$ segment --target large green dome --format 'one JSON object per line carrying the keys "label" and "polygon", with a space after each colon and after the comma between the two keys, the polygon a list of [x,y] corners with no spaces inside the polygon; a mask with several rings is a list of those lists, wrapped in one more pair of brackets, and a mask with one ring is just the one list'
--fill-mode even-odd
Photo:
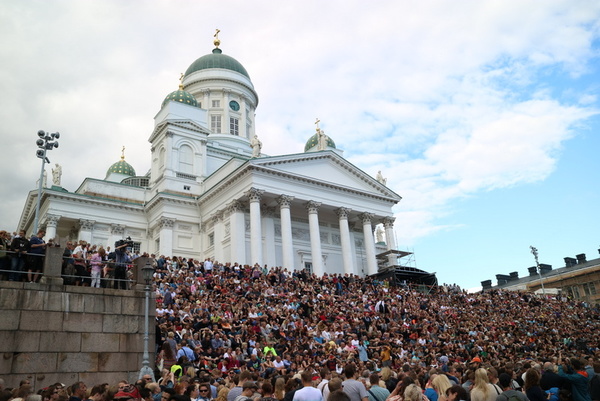
{"label": "large green dome", "polygon": [[[315,133],[314,135],[310,137],[305,146],[304,151],[305,152],[309,151],[312,148],[318,146],[319,142],[319,133]],[[327,147],[331,148],[336,149],[336,146],[334,142],[329,136],[326,135]]]}
{"label": "large green dome", "polygon": [[249,75],[245,68],[238,61],[231,57],[223,54],[220,48],[214,48],[212,53],[201,57],[191,64],[185,73],[186,77],[196,71],[215,68],[226,69],[238,72],[250,79]]}
{"label": "large green dome", "polygon": [[162,104],[162,108],[168,101],[173,101],[182,103],[196,107],[198,107],[198,103],[194,96],[188,92],[183,90],[182,84],[180,85],[179,90],[174,91],[169,94],[164,100]]}
{"label": "large green dome", "polygon": [[125,161],[123,157],[121,157],[123,158],[119,161],[115,163],[108,169],[107,173],[107,177],[112,173],[122,174],[125,175],[132,176],[136,176],[135,170],[134,169],[130,164]]}

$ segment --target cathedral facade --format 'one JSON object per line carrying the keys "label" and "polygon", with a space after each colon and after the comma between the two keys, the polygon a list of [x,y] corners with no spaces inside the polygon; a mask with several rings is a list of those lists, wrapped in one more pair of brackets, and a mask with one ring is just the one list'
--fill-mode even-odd
{"label": "cathedral facade", "polygon": [[[69,192],[60,186],[60,179],[41,193],[40,225],[46,228],[46,239],[57,238],[62,244],[67,238],[112,247],[116,241],[129,236],[142,251],[167,256],[173,255],[224,262],[281,266],[290,270],[307,268],[316,274],[331,273],[375,274],[384,264],[394,265],[396,261],[377,259],[378,254],[394,255],[394,219],[392,209],[402,198],[386,186],[382,178],[375,179],[347,161],[332,139],[319,129],[308,140],[302,153],[268,156],[262,154],[254,123],[258,97],[247,71],[238,61],[222,52],[217,39],[213,51],[193,62],[182,77],[180,87],[165,98],[155,120],[155,128],[148,138],[151,145],[151,168],[147,174],[138,176],[124,156],[109,168],[104,179],[86,178],[75,192]],[[30,232],[34,224],[37,191],[30,191],[18,227]]]}

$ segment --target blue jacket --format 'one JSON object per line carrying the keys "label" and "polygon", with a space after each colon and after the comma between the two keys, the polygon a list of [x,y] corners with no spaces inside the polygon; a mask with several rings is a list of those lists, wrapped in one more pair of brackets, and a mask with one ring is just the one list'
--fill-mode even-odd
{"label": "blue jacket", "polygon": [[562,366],[558,366],[558,373],[561,377],[565,377],[572,385],[572,397],[573,401],[592,401],[589,393],[588,384],[589,379],[588,378],[587,372],[583,371],[577,372],[564,372]]}

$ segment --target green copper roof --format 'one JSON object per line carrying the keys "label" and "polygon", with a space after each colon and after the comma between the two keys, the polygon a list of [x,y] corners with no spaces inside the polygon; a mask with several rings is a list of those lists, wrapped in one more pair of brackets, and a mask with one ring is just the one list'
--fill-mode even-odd
{"label": "green copper roof", "polygon": [[238,72],[250,79],[249,75],[245,68],[238,61],[231,57],[223,54],[222,53],[221,49],[215,48],[212,53],[201,57],[192,63],[185,73],[185,77],[196,71],[207,69],[216,68],[226,69]]}
{"label": "green copper roof", "polygon": [[111,173],[115,173],[122,174],[130,176],[135,176],[136,174],[134,168],[128,163],[123,159],[121,159],[121,160],[115,163],[109,168],[107,172],[107,176]]}
{"label": "green copper roof", "polygon": [[196,107],[198,107],[198,103],[194,96],[188,92],[180,88],[180,89],[170,93],[164,100],[162,104],[163,108],[168,101],[174,101],[179,102]]}
{"label": "green copper roof", "polygon": [[[305,152],[316,146],[318,146],[318,137],[319,137],[318,133],[315,133],[314,135],[310,137],[305,146],[304,151]],[[330,137],[326,135],[327,139],[327,147],[334,148],[335,150],[336,146],[334,142]]]}

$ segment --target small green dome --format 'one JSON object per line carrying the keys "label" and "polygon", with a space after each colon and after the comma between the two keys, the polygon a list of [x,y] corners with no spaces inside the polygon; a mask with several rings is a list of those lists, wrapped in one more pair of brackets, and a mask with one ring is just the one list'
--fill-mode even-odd
{"label": "small green dome", "polygon": [[115,163],[108,169],[107,173],[107,177],[112,173],[122,174],[125,175],[132,176],[136,176],[136,174],[134,168],[122,158],[121,160]]}
{"label": "small green dome", "polygon": [[[304,151],[305,152],[309,151],[312,148],[318,146],[319,140],[319,133],[315,133],[314,135],[310,137],[305,146]],[[326,137],[327,143],[327,147],[336,149],[336,146],[334,142],[329,136],[325,135]]]}
{"label": "small green dome", "polygon": [[201,57],[191,64],[185,73],[185,77],[196,71],[207,69],[216,68],[226,69],[238,72],[250,79],[249,75],[245,68],[238,61],[231,57],[223,54],[220,48],[214,48],[212,53]]}
{"label": "small green dome", "polygon": [[164,107],[165,104],[170,101],[173,101],[182,103],[196,107],[198,107],[198,103],[194,96],[188,92],[183,89],[181,84],[179,89],[170,93],[164,100],[161,107]]}

